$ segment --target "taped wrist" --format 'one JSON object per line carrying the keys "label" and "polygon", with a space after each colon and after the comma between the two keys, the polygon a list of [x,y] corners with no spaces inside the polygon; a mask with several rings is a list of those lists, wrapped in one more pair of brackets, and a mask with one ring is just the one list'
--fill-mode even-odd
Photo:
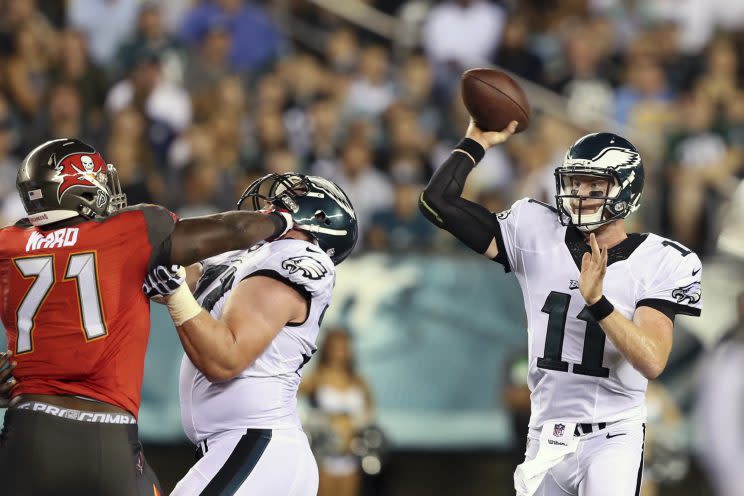
{"label": "taped wrist", "polygon": [[166,304],[173,321],[176,326],[180,326],[187,321],[192,319],[203,310],[194,298],[187,284],[183,284],[174,292],[170,295],[166,297]]}
{"label": "taped wrist", "polygon": [[598,322],[604,319],[608,316],[614,311],[614,307],[612,303],[603,295],[596,303],[587,306],[587,308],[596,321]]}

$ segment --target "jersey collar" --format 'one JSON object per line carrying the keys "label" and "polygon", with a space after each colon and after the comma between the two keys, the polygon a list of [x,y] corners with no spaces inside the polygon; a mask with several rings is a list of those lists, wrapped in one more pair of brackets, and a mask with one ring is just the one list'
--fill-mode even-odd
{"label": "jersey collar", "polygon": [[[637,247],[641,245],[648,235],[647,233],[629,233],[627,238],[618,244],[608,250],[608,266],[614,263],[627,259],[634,251]],[[591,251],[589,246],[586,242],[583,234],[575,225],[569,225],[566,230],[565,243],[577,267],[581,271],[581,262],[583,254]]]}

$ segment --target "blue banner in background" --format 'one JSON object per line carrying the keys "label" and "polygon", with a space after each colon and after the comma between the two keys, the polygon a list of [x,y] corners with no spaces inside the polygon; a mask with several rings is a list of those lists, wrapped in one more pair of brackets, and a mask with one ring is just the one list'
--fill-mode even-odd
{"label": "blue banner in background", "polygon": [[[456,256],[401,256],[371,254],[346,260],[339,268],[332,304],[325,317],[324,328],[339,325],[350,329],[359,370],[372,387],[380,423],[395,447],[411,449],[450,449],[501,448],[511,441],[510,425],[501,404],[501,392],[506,379],[505,360],[517,350],[526,348],[526,336],[521,292],[514,277],[504,274],[501,266],[481,258],[464,254]],[[178,372],[183,351],[166,309],[153,304],[152,323],[140,412],[140,432],[143,440],[165,442],[182,440],[178,399]]]}
{"label": "blue banner in background", "polygon": [[501,447],[510,441],[510,426],[501,405],[501,394],[506,372],[505,359],[521,348],[526,349],[526,335],[521,292],[514,276],[504,274],[502,266],[475,256],[394,256],[379,254],[350,259],[340,266],[332,303],[324,324],[347,326],[354,338],[354,346],[360,370],[370,383],[374,394],[380,423],[396,446],[408,448],[454,448]]}

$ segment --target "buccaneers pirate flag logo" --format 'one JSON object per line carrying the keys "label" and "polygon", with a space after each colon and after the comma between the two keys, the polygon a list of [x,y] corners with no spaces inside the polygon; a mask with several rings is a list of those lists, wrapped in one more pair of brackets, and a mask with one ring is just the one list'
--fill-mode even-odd
{"label": "buccaneers pirate flag logo", "polygon": [[65,157],[56,164],[55,169],[57,172],[56,180],[60,183],[57,195],[59,201],[67,190],[74,186],[96,187],[105,191],[107,180],[107,166],[102,158],[98,153],[93,154],[72,154]]}

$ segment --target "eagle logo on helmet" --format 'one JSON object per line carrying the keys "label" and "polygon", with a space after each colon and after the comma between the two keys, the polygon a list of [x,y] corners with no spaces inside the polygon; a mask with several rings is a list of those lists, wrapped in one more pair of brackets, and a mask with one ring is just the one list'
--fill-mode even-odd
{"label": "eagle logo on helmet", "polygon": [[640,156],[637,152],[624,148],[610,147],[604,149],[599,155],[591,160],[591,165],[597,168],[616,169],[620,168],[633,167],[637,165],[641,162]]}
{"label": "eagle logo on helmet", "polygon": [[283,261],[281,267],[286,270],[291,274],[299,272],[306,278],[314,280],[318,280],[325,276],[328,272],[325,266],[318,260],[309,256],[296,256]]}
{"label": "eagle logo on helmet", "polygon": [[56,181],[60,183],[57,196],[59,201],[68,189],[75,186],[95,187],[99,189],[105,189],[105,185],[107,181],[106,173],[107,167],[100,155],[96,154],[74,154],[64,157],[61,161],[56,161],[54,155],[50,158],[50,162],[56,162],[54,168],[57,172]]}

